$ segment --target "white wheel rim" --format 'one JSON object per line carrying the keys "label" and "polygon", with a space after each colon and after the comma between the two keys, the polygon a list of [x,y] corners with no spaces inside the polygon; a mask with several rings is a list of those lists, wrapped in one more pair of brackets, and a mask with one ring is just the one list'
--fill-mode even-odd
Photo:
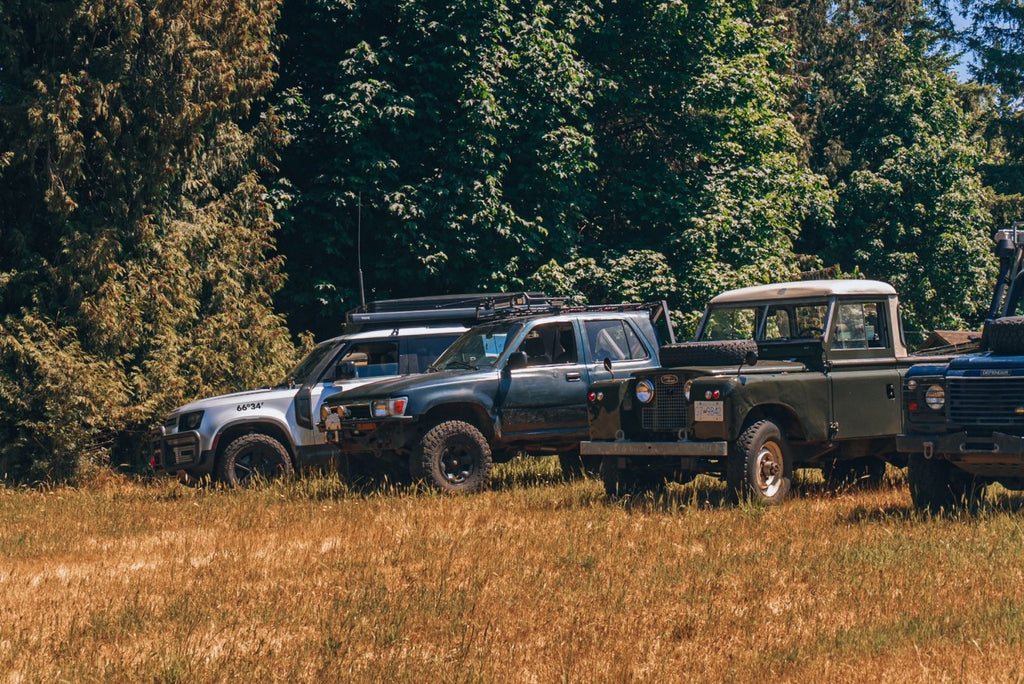
{"label": "white wheel rim", "polygon": [[756,457],[754,473],[758,489],[765,498],[772,498],[779,494],[784,482],[784,461],[780,444],[770,441],[761,446]]}

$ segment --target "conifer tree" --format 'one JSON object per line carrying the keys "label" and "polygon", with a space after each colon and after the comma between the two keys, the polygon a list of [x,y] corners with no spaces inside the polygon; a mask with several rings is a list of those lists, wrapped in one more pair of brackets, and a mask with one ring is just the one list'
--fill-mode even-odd
{"label": "conifer tree", "polygon": [[262,98],[273,82],[277,0],[211,0],[201,3],[113,1],[44,3],[6,0],[0,6],[0,424],[0,476],[32,480],[73,478],[84,459],[112,456],[117,461],[128,460],[155,419],[174,406],[204,394],[270,380],[290,361],[295,352],[282,320],[273,312],[270,296],[281,285],[280,262],[272,258],[274,221],[258,173],[272,163],[277,127]]}

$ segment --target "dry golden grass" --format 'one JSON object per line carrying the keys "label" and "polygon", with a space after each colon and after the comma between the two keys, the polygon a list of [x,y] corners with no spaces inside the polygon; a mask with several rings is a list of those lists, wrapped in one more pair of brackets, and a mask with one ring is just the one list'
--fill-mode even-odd
{"label": "dry golden grass", "polygon": [[998,494],[979,514],[931,518],[913,513],[904,483],[876,490],[828,494],[809,476],[792,501],[777,509],[722,506],[718,483],[704,478],[655,498],[607,502],[595,480],[561,484],[556,460],[514,464],[500,468],[497,490],[479,496],[450,498],[398,487],[352,492],[330,477],[315,477],[245,492],[191,489],[170,481],[136,483],[109,474],[78,490],[0,490],[0,667],[7,681],[157,680],[562,681],[1018,681],[1024,678],[1024,520],[1018,495]]}

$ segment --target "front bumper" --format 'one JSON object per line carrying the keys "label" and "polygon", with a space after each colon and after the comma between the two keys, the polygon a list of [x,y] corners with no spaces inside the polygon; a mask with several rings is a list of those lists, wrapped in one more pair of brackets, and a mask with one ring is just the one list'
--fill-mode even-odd
{"label": "front bumper", "polygon": [[192,476],[201,476],[211,473],[213,459],[201,450],[201,442],[199,432],[193,431],[167,434],[165,427],[159,427],[150,432],[150,465],[158,472],[176,473],[185,472]]}
{"label": "front bumper", "polygon": [[662,442],[600,441],[585,441],[580,444],[581,455],[635,457],[642,456],[665,457],[689,457],[722,458],[728,455],[728,441],[684,441]]}
{"label": "front bumper", "polygon": [[405,448],[415,434],[415,417],[411,416],[393,417],[378,421],[368,420],[346,420],[333,411],[324,416],[322,426],[327,442],[345,452],[371,452],[388,451]]}
{"label": "front bumper", "polygon": [[966,458],[975,458],[986,461],[1012,459],[1024,459],[1024,437],[994,431],[983,436],[969,435],[965,430],[953,433],[937,434],[901,434],[896,437],[897,450],[902,453],[923,454],[927,457],[935,455],[949,455],[955,460],[962,460]]}

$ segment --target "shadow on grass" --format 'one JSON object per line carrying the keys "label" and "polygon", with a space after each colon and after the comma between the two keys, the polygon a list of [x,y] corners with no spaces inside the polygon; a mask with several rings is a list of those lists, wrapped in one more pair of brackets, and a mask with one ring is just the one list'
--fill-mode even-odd
{"label": "shadow on grass", "polygon": [[879,507],[858,506],[841,517],[844,521],[853,523],[872,522],[897,522],[918,521],[930,519],[949,521],[962,521],[988,518],[997,515],[1019,515],[1024,513],[1024,497],[1021,493],[997,487],[997,491],[991,493],[982,500],[934,512],[929,512],[916,509],[908,497],[905,505],[895,504]]}
{"label": "shadow on grass", "polygon": [[[739,508],[751,511],[770,511],[770,506],[747,502],[737,503],[722,480],[715,476],[701,474],[693,482],[683,485],[671,482],[662,490],[625,492],[609,500],[629,510],[636,509],[646,511],[672,511],[687,508]],[[856,494],[860,492],[890,489],[903,485],[900,478],[887,478],[880,484],[870,484],[865,481],[851,483],[839,489],[829,488],[818,469],[801,469],[794,473],[789,498],[828,499],[847,494]],[[873,510],[864,506],[865,511]]]}

